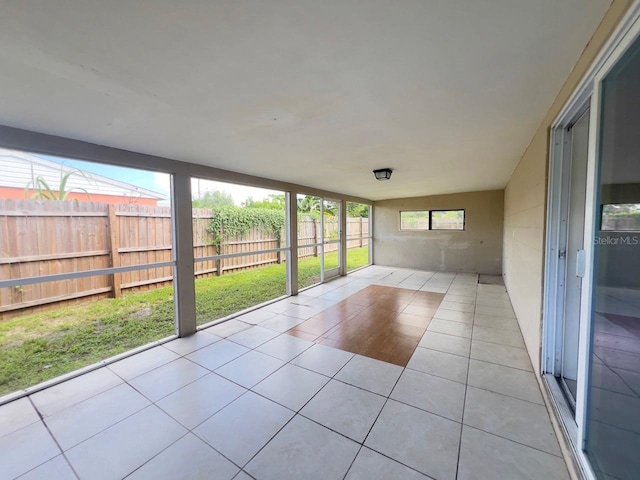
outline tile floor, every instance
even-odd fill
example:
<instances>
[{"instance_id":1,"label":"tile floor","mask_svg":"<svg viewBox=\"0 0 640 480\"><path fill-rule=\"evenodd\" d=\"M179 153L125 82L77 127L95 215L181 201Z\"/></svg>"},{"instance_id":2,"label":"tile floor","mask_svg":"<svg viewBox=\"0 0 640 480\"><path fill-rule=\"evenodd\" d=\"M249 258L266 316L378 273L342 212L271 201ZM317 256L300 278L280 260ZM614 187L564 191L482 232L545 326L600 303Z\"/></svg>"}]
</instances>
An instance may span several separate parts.
<instances>
[{"instance_id":1,"label":"tile floor","mask_svg":"<svg viewBox=\"0 0 640 480\"><path fill-rule=\"evenodd\" d=\"M247 479L521 479L565 479L569 477L504 287L477 284L477 275L419 271L372 266L246 315L152 349L0 407L0 478L43 479L178 479L182 478ZM325 333L296 327L341 308L358 313L349 298L366 298L377 286L406 290L402 314L423 291L441 295L436 310L416 309L406 315L422 316L423 332L415 345L408 347L406 367L316 342Z\"/></svg>"},{"instance_id":2,"label":"tile floor","mask_svg":"<svg viewBox=\"0 0 640 480\"><path fill-rule=\"evenodd\" d=\"M442 301L444 295L440 293L376 285L371 285L328 308L288 330L288 334L301 337L315 343L329 346L404 367L406 366Z\"/></svg>"}]
</instances>

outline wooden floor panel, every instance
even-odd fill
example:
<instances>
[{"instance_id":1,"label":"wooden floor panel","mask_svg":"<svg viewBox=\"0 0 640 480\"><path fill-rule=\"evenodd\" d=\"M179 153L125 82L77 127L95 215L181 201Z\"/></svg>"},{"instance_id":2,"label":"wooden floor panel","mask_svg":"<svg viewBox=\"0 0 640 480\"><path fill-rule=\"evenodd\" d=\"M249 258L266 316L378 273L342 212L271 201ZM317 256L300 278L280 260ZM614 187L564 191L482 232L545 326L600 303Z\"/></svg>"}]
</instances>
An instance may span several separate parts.
<instances>
[{"instance_id":1,"label":"wooden floor panel","mask_svg":"<svg viewBox=\"0 0 640 480\"><path fill-rule=\"evenodd\" d=\"M322 344L405 367L445 295L437 293L416 291L391 287L372 285L300 324L286 333Z\"/></svg>"}]
</instances>

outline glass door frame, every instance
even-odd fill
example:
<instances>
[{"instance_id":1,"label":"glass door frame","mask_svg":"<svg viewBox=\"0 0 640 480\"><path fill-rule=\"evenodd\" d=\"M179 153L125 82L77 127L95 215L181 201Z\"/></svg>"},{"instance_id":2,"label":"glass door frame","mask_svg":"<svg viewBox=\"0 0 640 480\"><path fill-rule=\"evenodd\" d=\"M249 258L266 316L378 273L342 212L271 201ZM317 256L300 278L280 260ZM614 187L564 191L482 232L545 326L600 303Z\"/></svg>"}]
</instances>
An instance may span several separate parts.
<instances>
[{"instance_id":1,"label":"glass door frame","mask_svg":"<svg viewBox=\"0 0 640 480\"><path fill-rule=\"evenodd\" d=\"M564 346L567 270L567 252L570 206L570 178L572 159L572 126L582 117L592 104L591 91L585 97L576 102L552 128L547 202L544 287L543 308L543 336L542 341L541 372L551 395L556 411L561 418L565 432L577 456L581 446L578 419L583 402L578 401L582 392L581 385L585 381L584 366L581 360L585 355L582 332L579 332L577 385L575 403L570 399L562 378ZM581 303L580 310L580 328L585 324L582 314L584 307ZM588 165L591 160L591 133L589 139L589 154ZM588 191L590 180L588 176L585 184ZM583 293L586 280L583 276ZM590 238L585 232L585 239Z\"/></svg>"},{"instance_id":2,"label":"glass door frame","mask_svg":"<svg viewBox=\"0 0 640 480\"><path fill-rule=\"evenodd\" d=\"M582 472L586 479L596 479L595 475L584 449L587 438L587 416L588 412L592 325L595 250L593 242L600 213L597 203L598 169L598 154L600 147L602 81L631 45L640 38L640 1L636 1L629 9L580 82L571 97L560 111L551 127L545 256L543 323L541 369L543 381L549 392L552 405L560 419ZM590 108L584 232L584 272L581 291L577 388L575 414L567 407L564 395L555 378L559 371L561 358L558 354L559 339L558 332L563 326L562 318L564 290L560 283L563 264L560 252L562 225L562 210L568 190L562 183L567 181L563 171L566 166L567 150L566 145L568 128L586 108Z\"/></svg>"},{"instance_id":3,"label":"glass door frame","mask_svg":"<svg viewBox=\"0 0 640 480\"><path fill-rule=\"evenodd\" d=\"M552 316L554 320L553 325L545 330L547 348L543 350L543 371L553 375L566 395L567 406L571 411L576 409L575 399L564 379L566 320L567 314L567 299L571 260L570 256L577 255L569 247L570 224L572 215L571 209L572 175L574 175L574 126L587 115L590 115L590 97L575 112L567 123L555 129L553 134L556 154L551 163L549 179L549 191L547 219L545 290L544 302L545 318Z\"/></svg>"}]
</instances>

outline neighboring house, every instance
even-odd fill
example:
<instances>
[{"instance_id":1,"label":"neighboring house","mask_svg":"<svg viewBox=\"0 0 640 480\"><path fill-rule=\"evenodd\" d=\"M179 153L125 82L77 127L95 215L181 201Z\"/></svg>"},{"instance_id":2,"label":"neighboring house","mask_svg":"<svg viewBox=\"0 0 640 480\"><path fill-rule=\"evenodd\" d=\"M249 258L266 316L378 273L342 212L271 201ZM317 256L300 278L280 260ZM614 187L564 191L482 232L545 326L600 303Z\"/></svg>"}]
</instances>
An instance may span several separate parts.
<instances>
[{"instance_id":1,"label":"neighboring house","mask_svg":"<svg viewBox=\"0 0 640 480\"><path fill-rule=\"evenodd\" d=\"M154 206L166 199L165 195L127 183L84 171L64 165L27 153L0 148L0 199L21 199L30 198L38 191L34 187L38 177L43 179L55 192L59 187L62 176L71 171L76 172L69 177L65 190L70 192L67 199L84 202L88 201L112 204L132 204Z\"/></svg>"}]
</instances>

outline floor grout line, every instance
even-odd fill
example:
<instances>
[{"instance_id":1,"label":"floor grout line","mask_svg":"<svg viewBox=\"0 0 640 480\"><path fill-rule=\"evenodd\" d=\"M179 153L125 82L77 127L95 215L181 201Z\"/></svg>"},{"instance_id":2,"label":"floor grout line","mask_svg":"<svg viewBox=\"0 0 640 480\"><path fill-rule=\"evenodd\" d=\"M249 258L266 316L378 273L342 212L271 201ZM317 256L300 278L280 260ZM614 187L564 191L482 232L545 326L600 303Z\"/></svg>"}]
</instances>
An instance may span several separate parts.
<instances>
[{"instance_id":1,"label":"floor grout line","mask_svg":"<svg viewBox=\"0 0 640 480\"><path fill-rule=\"evenodd\" d=\"M68 459L65 453L65 450L62 448L57 439L49 427L44 418L36 407L29 395L28 400L40 418L40 421L44 427L47 431L50 437L56 445L60 453L58 454L62 456L74 475L75 475L78 480L79 476L71 463ZM40 467L41 466L57 457L57 455L47 460L27 471L19 475L23 475Z\"/></svg>"},{"instance_id":2,"label":"floor grout line","mask_svg":"<svg viewBox=\"0 0 640 480\"><path fill-rule=\"evenodd\" d=\"M556 455L532 446L495 433L477 427L469 424L465 424L464 427L470 428L484 433L501 439L521 446L550 456L564 460L564 458L561 453L558 455Z\"/></svg>"},{"instance_id":3,"label":"floor grout line","mask_svg":"<svg viewBox=\"0 0 640 480\"><path fill-rule=\"evenodd\" d=\"M192 433L189 429L181 436L164 448L140 465L133 470L129 472L125 475L125 479L131 475L140 469L164 452L170 448L178 442Z\"/></svg>"},{"instance_id":4,"label":"floor grout line","mask_svg":"<svg viewBox=\"0 0 640 480\"><path fill-rule=\"evenodd\" d=\"M459 474L460 466L460 460L462 452L462 446L464 427L465 423L464 418L466 411L467 394L469 385L469 376L471 360L471 344L470 349L469 356L467 364L467 372L465 382L463 405L460 430L460 434L458 446L458 451L456 465L456 469L455 478L457 479ZM478 303L474 304L474 308L472 324L472 331L475 323L475 312L477 304ZM476 303L477 301L477 295L476 297Z\"/></svg>"}]
</instances>

